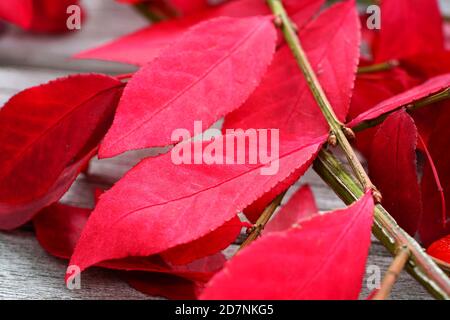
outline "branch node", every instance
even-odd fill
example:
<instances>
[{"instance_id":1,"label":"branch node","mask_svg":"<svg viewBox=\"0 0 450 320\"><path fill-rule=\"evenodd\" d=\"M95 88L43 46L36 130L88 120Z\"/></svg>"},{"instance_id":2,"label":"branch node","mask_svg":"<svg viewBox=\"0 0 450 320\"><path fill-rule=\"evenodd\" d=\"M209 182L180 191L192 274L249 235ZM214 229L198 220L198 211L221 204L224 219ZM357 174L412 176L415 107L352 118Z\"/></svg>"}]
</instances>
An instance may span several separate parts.
<instances>
[{"instance_id":1,"label":"branch node","mask_svg":"<svg viewBox=\"0 0 450 320\"><path fill-rule=\"evenodd\" d=\"M343 125L342 129L344 133L348 140L355 140L356 137L354 132L351 128L344 126Z\"/></svg>"},{"instance_id":2,"label":"branch node","mask_svg":"<svg viewBox=\"0 0 450 320\"><path fill-rule=\"evenodd\" d=\"M374 200L376 204L381 204L383 199L381 192L375 187L373 185L372 189L372 193Z\"/></svg>"},{"instance_id":3,"label":"branch node","mask_svg":"<svg viewBox=\"0 0 450 320\"><path fill-rule=\"evenodd\" d=\"M283 26L283 20L281 16L280 15L276 15L278 16L275 16L273 21L274 25L278 28L282 28Z\"/></svg>"},{"instance_id":4,"label":"branch node","mask_svg":"<svg viewBox=\"0 0 450 320\"><path fill-rule=\"evenodd\" d=\"M337 145L337 138L336 134L332 131L331 131L328 137L328 141L327 139L328 144L332 146L332 147L336 147Z\"/></svg>"}]
</instances>

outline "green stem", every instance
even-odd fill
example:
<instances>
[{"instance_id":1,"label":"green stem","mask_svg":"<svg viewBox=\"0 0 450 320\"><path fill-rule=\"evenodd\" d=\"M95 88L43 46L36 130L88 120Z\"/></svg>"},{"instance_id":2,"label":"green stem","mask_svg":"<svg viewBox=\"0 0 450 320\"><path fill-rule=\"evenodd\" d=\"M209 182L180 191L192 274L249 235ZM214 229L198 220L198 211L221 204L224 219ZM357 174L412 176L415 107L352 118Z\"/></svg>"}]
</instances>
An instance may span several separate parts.
<instances>
[{"instance_id":1,"label":"green stem","mask_svg":"<svg viewBox=\"0 0 450 320\"><path fill-rule=\"evenodd\" d=\"M389 62L378 63L380 64L375 64L367 66L359 67L358 70L358 74L374 73L375 72L387 71L392 69L398 65L398 61L387 61Z\"/></svg>"},{"instance_id":2,"label":"green stem","mask_svg":"<svg viewBox=\"0 0 450 320\"><path fill-rule=\"evenodd\" d=\"M450 283L449 279L444 273L424 251L418 243L402 229L381 205L377 205L374 212L374 218L373 233L388 250L395 256L399 248L406 246L411 251L411 256L406 266L406 270L434 296L439 299L449 299L450 295ZM346 204L351 204L363 195L363 191L339 161L330 153L322 150L314 163L314 169L321 177L335 192Z\"/></svg>"},{"instance_id":3,"label":"green stem","mask_svg":"<svg viewBox=\"0 0 450 320\"><path fill-rule=\"evenodd\" d=\"M277 208L280 205L283 198L287 191L285 191L274 199L264 210L258 219L250 233L246 239L241 245L239 251L246 247L260 236L262 232Z\"/></svg>"},{"instance_id":4,"label":"green stem","mask_svg":"<svg viewBox=\"0 0 450 320\"><path fill-rule=\"evenodd\" d=\"M304 51L294 28L280 0L268 0L268 3L274 15L279 19L284 37L291 50L298 65L302 72L313 95L329 125L331 133L335 135L340 146L343 150L356 176L365 190L370 189L375 189L363 167L356 155L348 140L344 130L348 130L338 119L323 89L314 72Z\"/></svg>"}]
</instances>

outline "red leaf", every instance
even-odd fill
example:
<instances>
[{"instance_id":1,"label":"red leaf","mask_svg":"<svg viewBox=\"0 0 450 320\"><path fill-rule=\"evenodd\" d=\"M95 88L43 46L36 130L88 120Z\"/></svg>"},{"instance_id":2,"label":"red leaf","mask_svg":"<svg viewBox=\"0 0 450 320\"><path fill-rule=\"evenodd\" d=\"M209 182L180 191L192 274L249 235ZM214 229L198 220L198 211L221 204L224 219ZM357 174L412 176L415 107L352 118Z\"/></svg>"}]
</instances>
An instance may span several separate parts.
<instances>
[{"instance_id":1,"label":"red leaf","mask_svg":"<svg viewBox=\"0 0 450 320\"><path fill-rule=\"evenodd\" d=\"M58 204L55 204L46 208L37 215L33 220L36 236L42 247L50 254L59 258L65 259L69 259L72 254L90 214L92 210ZM185 265L176 266L165 262L161 256L156 256L121 259L117 260L105 261L97 265L105 268L119 270L127 270L174 274L195 281L205 282L212 276L214 272L220 269L225 261L224 257L220 254L205 257L205 253L201 259L196 260ZM214 238L210 234L205 237ZM174 247L174 252L178 249ZM200 257L201 253L196 255Z\"/></svg>"},{"instance_id":2,"label":"red leaf","mask_svg":"<svg viewBox=\"0 0 450 320\"><path fill-rule=\"evenodd\" d=\"M442 51L444 47L443 28L441 14L436 0L383 0L381 4L381 26L379 42L375 56L377 61L383 61L393 59L398 59L413 56L417 54L431 52Z\"/></svg>"},{"instance_id":3,"label":"red leaf","mask_svg":"<svg viewBox=\"0 0 450 320\"><path fill-rule=\"evenodd\" d=\"M117 80L107 76L91 74L92 75L79 75L56 80L44 85L25 90L11 98L0 111L0 139L2 151L0 157L0 229L11 229L19 226L27 221L42 208L58 200L67 190L86 163L94 154L98 144L111 124L113 114L122 90L122 84Z\"/></svg>"},{"instance_id":4,"label":"red leaf","mask_svg":"<svg viewBox=\"0 0 450 320\"><path fill-rule=\"evenodd\" d=\"M236 217L231 220L212 232L197 240L171 249L162 253L160 258L150 258L119 260L104 262L100 265L107 268L117 269L158 271L160 269L168 269L170 265L174 271L179 270L183 271L185 267L177 267L183 265L187 265L202 258L213 255L229 246L236 238L242 227L242 222ZM69 259L73 252L92 210L68 206L61 204L55 204L46 208L37 215L33 220L37 238L43 248L49 253L54 256L65 259Z\"/></svg>"},{"instance_id":5,"label":"red leaf","mask_svg":"<svg viewBox=\"0 0 450 320\"><path fill-rule=\"evenodd\" d=\"M302 74L287 45L276 53L274 60L260 85L241 108L226 116L223 130L230 128L280 128L281 134L292 133L304 136L318 136L327 133L329 129L328 125L312 95ZM345 118L349 106L359 55L359 22L354 2L350 1L333 6L304 28L300 35L304 48L335 111L341 119ZM255 221L264 208L279 194L286 189L300 177L302 172L291 174L288 180L284 181L244 211L251 221Z\"/></svg>"},{"instance_id":6,"label":"red leaf","mask_svg":"<svg viewBox=\"0 0 450 320\"><path fill-rule=\"evenodd\" d=\"M305 220L309 219L319 212L315 202L313 194L309 186L302 186L277 213L275 217L268 223L264 230L264 234L271 233L269 232L283 231L290 228L295 224Z\"/></svg>"},{"instance_id":7,"label":"red leaf","mask_svg":"<svg viewBox=\"0 0 450 320\"><path fill-rule=\"evenodd\" d=\"M234 242L239 235L243 225L238 216L236 215L229 221L228 221L220 227L201 238L189 243L172 248L161 254L165 261L175 265L181 265L189 263L193 261L216 253L227 248L231 244Z\"/></svg>"},{"instance_id":8,"label":"red leaf","mask_svg":"<svg viewBox=\"0 0 450 320\"><path fill-rule=\"evenodd\" d=\"M70 30L67 27L67 20L70 16L67 12L67 8L72 5L79 5L79 0L9 0L0 2L0 18L17 25L24 29L35 32L52 33L66 32Z\"/></svg>"},{"instance_id":9,"label":"red leaf","mask_svg":"<svg viewBox=\"0 0 450 320\"><path fill-rule=\"evenodd\" d=\"M210 164L193 165L187 164L174 165L170 154L144 160L132 170L110 190L103 195L84 230L70 264L78 265L82 270L89 266L104 260L120 258L128 256L146 256L159 253L174 247L196 240L222 225L263 193L288 176L294 170L301 167L305 171L326 137L321 137L314 139L281 140L279 156L271 164L278 160L278 172L274 175L261 175L260 169L267 165L255 164L234 165ZM193 143L186 142L177 146L184 149L193 147L196 152L202 147L202 141ZM229 136L217 138L222 144L229 140Z\"/></svg>"},{"instance_id":10,"label":"red leaf","mask_svg":"<svg viewBox=\"0 0 450 320\"><path fill-rule=\"evenodd\" d=\"M432 244L430 246L427 250L427 253L435 258L450 264L450 235L448 235L436 241Z\"/></svg>"},{"instance_id":11,"label":"red leaf","mask_svg":"<svg viewBox=\"0 0 450 320\"><path fill-rule=\"evenodd\" d=\"M227 263L224 269L215 275L207 285L200 299L343 299L357 299L360 291L370 244L372 217L374 207L372 195L369 193L351 207L315 217L311 219L300 223L300 227L294 227L284 232L277 232L271 233L254 242Z\"/></svg>"},{"instance_id":12,"label":"red leaf","mask_svg":"<svg viewBox=\"0 0 450 320\"><path fill-rule=\"evenodd\" d=\"M276 33L270 17L256 17L243 19L219 18L205 22L193 28L158 58L137 72L127 85L120 103L112 126L100 148L99 155L103 157L110 157L129 150L171 144L171 134L175 128L188 128L192 134L193 122L201 120L207 128L225 114L240 106L257 86L273 56L276 37Z\"/></svg>"},{"instance_id":13,"label":"red leaf","mask_svg":"<svg viewBox=\"0 0 450 320\"><path fill-rule=\"evenodd\" d=\"M441 115L434 124L434 128L429 138L427 149L433 161L426 162L423 171L423 176L421 181L423 205L423 213L419 228L420 239L426 247L438 239L450 233L450 220L446 211L443 211L442 188L445 196L445 203L450 203L450 169L449 165L450 159L446 147L450 142L450 136L448 126L450 119L450 114L447 109L447 112L442 112ZM436 174L442 184L440 189L436 184ZM448 108L449 104L445 102L445 106Z\"/></svg>"},{"instance_id":14,"label":"red leaf","mask_svg":"<svg viewBox=\"0 0 450 320\"><path fill-rule=\"evenodd\" d=\"M417 230L422 208L421 195L417 174L416 148L417 144L417 130L413 120L404 110L399 110L389 116L379 127L373 141L371 156L369 160L369 173L374 183L383 195L383 205L395 219L402 228L413 236Z\"/></svg>"},{"instance_id":15,"label":"red leaf","mask_svg":"<svg viewBox=\"0 0 450 320\"><path fill-rule=\"evenodd\" d=\"M87 59L96 59L120 62L140 65L144 65L158 56L162 49L173 43L186 31L191 27L202 21L221 16L236 17L236 18L260 15L267 15L271 14L267 4L260 0L235 0L221 6L190 15L184 18L167 21L150 26L120 38L102 46L82 52L76 55L76 58ZM321 6L325 0L305 0L301 1L291 0L284 3L292 12L297 12L296 17L297 26L301 28Z\"/></svg>"},{"instance_id":16,"label":"red leaf","mask_svg":"<svg viewBox=\"0 0 450 320\"><path fill-rule=\"evenodd\" d=\"M202 283L197 282L173 275L165 274L142 272L129 272L123 275L123 276L130 286L139 291L152 297L162 297L174 300L194 300L203 287Z\"/></svg>"},{"instance_id":17,"label":"red leaf","mask_svg":"<svg viewBox=\"0 0 450 320\"><path fill-rule=\"evenodd\" d=\"M17 25L25 29L29 28L31 26L32 18L32 13L33 5L32 0L12 0L8 1L4 1L0 2L0 19L5 20L9 22Z\"/></svg>"},{"instance_id":18,"label":"red leaf","mask_svg":"<svg viewBox=\"0 0 450 320\"><path fill-rule=\"evenodd\" d=\"M179 10L182 14L190 14L206 8L208 7L208 1L206 0L170 0L170 3L174 5L175 8Z\"/></svg>"},{"instance_id":19,"label":"red leaf","mask_svg":"<svg viewBox=\"0 0 450 320\"><path fill-rule=\"evenodd\" d=\"M56 257L64 259L68 259L72 254L76 244L92 210L68 206L57 203L44 209L33 220L34 228L36 233L36 237L42 247L50 254Z\"/></svg>"},{"instance_id":20,"label":"red leaf","mask_svg":"<svg viewBox=\"0 0 450 320\"><path fill-rule=\"evenodd\" d=\"M419 84L419 82L402 69L397 67L388 71L358 75L356 81L352 99L347 119L352 119L365 112L377 104L395 95L405 91L410 88ZM370 158L373 137L376 132L376 128L371 128L357 133L355 144L359 151L363 153L366 159Z\"/></svg>"},{"instance_id":21,"label":"red leaf","mask_svg":"<svg viewBox=\"0 0 450 320\"><path fill-rule=\"evenodd\" d=\"M438 76L431 79L420 85L386 100L376 105L367 111L362 113L351 121L347 126L352 127L366 120L371 120L383 114L387 113L403 106L407 106L414 103L416 101L422 99L439 92L449 87L450 85L450 74L447 74Z\"/></svg>"}]
</instances>

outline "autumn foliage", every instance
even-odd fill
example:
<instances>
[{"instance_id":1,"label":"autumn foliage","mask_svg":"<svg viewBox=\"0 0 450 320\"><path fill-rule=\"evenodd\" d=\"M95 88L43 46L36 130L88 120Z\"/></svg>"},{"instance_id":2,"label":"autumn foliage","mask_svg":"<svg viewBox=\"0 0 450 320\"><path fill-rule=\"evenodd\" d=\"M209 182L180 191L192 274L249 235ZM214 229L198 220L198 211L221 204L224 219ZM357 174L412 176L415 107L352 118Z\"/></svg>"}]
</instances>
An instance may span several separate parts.
<instances>
[{"instance_id":1,"label":"autumn foliage","mask_svg":"<svg viewBox=\"0 0 450 320\"><path fill-rule=\"evenodd\" d=\"M105 60L140 66L136 73L119 77L97 74L74 75L24 90L11 98L0 110L0 229L9 231L32 221L39 242L51 255L68 260L82 271L93 266L121 270L130 285L148 294L172 298L229 299L355 299L359 297L368 253L375 204L370 190L350 207L320 214L310 188L305 186L296 192L267 225L261 237L233 257L225 257L222 251L234 244L242 230L251 230L264 208L303 176L323 148L329 148L329 126L279 29L269 8L264 0L234 0L213 6L204 1L121 1L127 5L138 5L167 19L95 48L75 54L75 58ZM450 116L448 100L432 101L419 108L428 98L447 92L450 84L450 52L443 30L444 23L435 0L381 0L381 30L368 29L355 1L348 0L329 6L322 0L285 0L284 4L297 30L301 43L338 120L356 131L354 146L366 159L370 178L383 196L383 206L411 236L415 236L431 255L450 264L449 251L450 156L446 149L450 142ZM260 175L261 164L174 164L169 153L143 159L101 196L93 210L65 205L60 200L93 157L110 158L134 150L173 145L171 133L178 128L192 129L194 121L202 121L205 129L224 118L219 144L228 139L225 129L277 128L280 132L278 170L274 175ZM64 29L67 5L78 1L29 0L0 2L0 18L32 32L58 32ZM194 150L207 142L196 140L176 141ZM379 69L363 72L369 66L383 66Z\"/></svg>"}]
</instances>

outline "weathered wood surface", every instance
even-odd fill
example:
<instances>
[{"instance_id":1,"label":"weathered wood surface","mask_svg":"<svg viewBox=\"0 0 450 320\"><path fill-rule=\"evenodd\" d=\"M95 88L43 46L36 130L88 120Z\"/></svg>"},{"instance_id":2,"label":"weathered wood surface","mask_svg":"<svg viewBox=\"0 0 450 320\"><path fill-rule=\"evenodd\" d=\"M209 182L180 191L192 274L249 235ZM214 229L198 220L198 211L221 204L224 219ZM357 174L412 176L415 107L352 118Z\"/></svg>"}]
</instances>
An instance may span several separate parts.
<instances>
[{"instance_id":1,"label":"weathered wood surface","mask_svg":"<svg viewBox=\"0 0 450 320\"><path fill-rule=\"evenodd\" d=\"M9 30L0 37L0 105L15 93L27 87L45 82L51 79L79 71L83 72L90 71L117 73L126 72L134 69L134 67L109 63L69 60L70 56L79 51L99 44L143 26L147 23L128 7L119 5L113 1L95 0L86 1L90 18L81 31L76 34L53 38L32 36L15 29ZM82 273L82 290L70 291L65 288L63 279L67 262L50 256L40 247L34 236L32 229L28 226L16 231L0 233L0 299L147 299L150 298L136 291L120 280L117 272L94 268ZM87 207L92 205L92 189L96 187L106 187L130 168L144 154L140 152L123 156L111 160L95 161L91 164L89 176L81 176L63 199L64 203L75 204ZM311 184L314 189L320 210L328 210L344 206L341 202L314 173L310 171L301 182ZM405 272L396 284L392 295L393 299L427 299L431 297ZM392 261L388 252L374 239L367 265L378 266L383 273ZM370 291L365 278L361 298L366 297Z\"/></svg>"}]
</instances>

